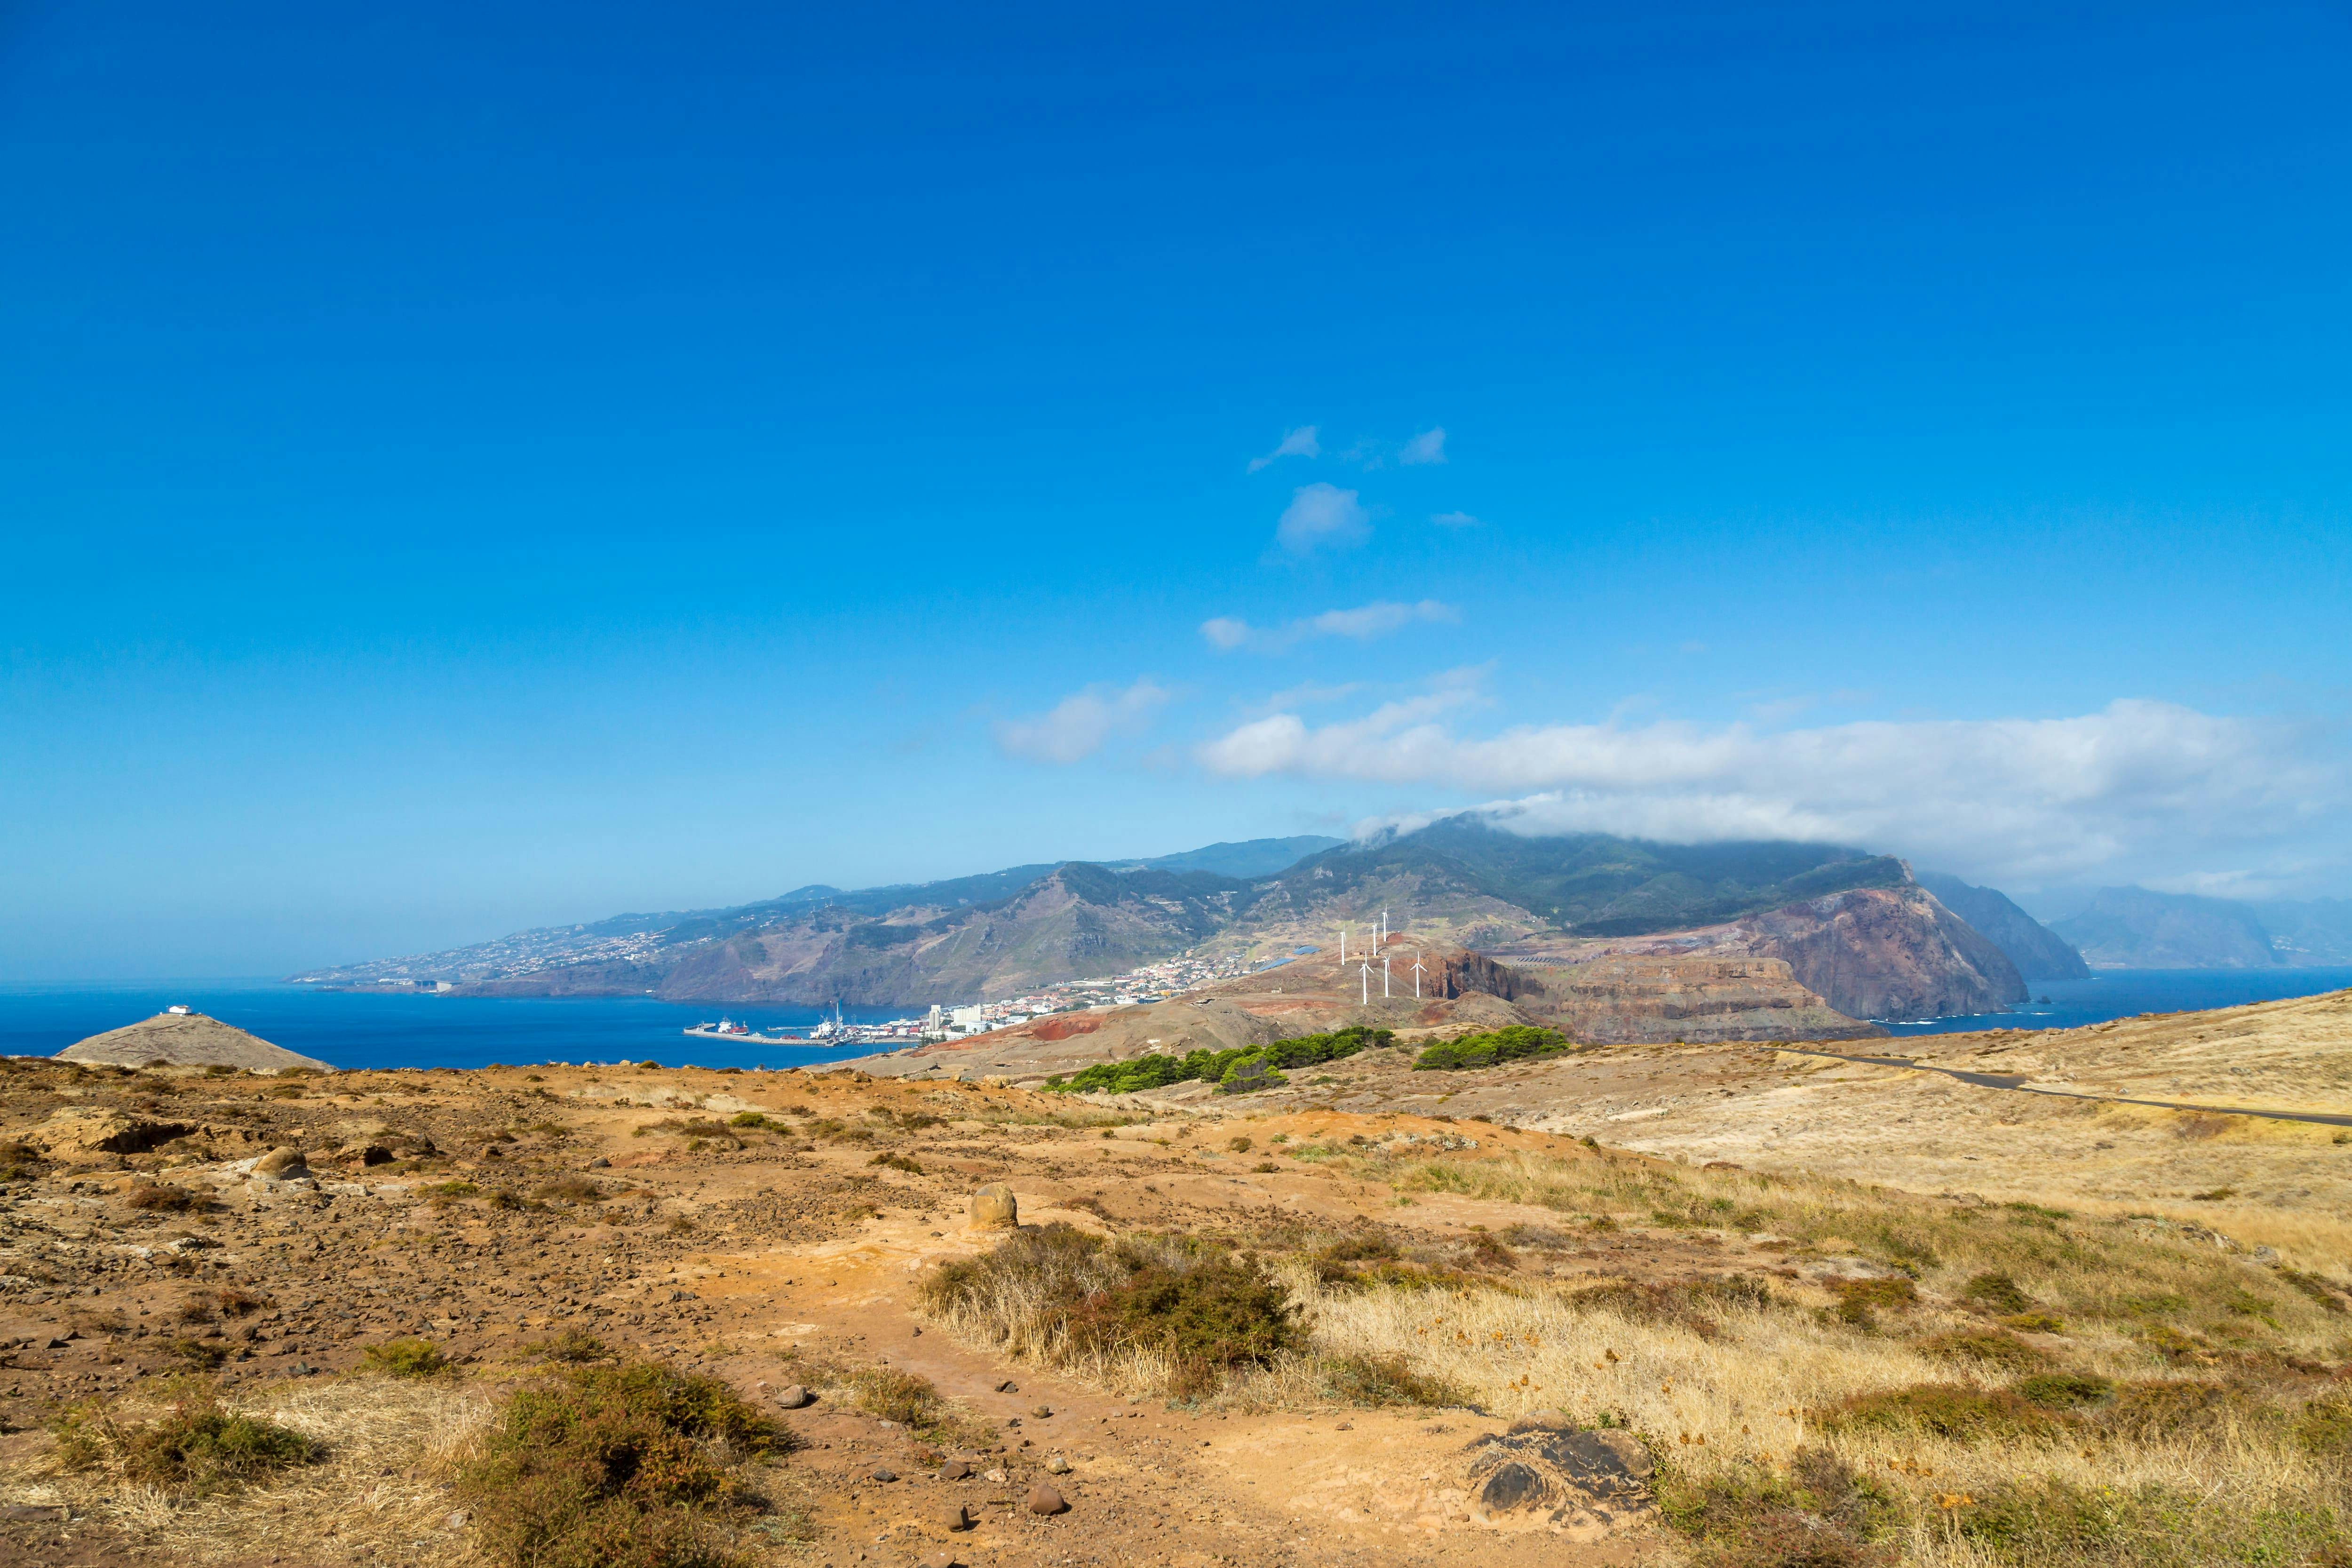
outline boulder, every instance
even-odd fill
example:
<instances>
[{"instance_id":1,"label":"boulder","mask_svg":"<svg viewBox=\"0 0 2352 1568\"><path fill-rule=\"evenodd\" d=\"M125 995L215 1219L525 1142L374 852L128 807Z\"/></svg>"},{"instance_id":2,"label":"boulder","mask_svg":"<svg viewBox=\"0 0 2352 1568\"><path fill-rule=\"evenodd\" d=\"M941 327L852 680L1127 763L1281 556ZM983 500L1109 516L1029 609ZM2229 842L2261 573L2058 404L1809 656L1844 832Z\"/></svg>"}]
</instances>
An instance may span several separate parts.
<instances>
[{"instance_id":1,"label":"boulder","mask_svg":"<svg viewBox=\"0 0 2352 1568\"><path fill-rule=\"evenodd\" d=\"M951 1481L968 1479L974 1474L974 1468L970 1462L951 1458L940 1467L939 1473L940 1479Z\"/></svg>"},{"instance_id":2,"label":"boulder","mask_svg":"<svg viewBox=\"0 0 2352 1568\"><path fill-rule=\"evenodd\" d=\"M779 1405L785 1410L796 1410L805 1407L814 1403L814 1397L804 1386L798 1384L792 1384L781 1391L775 1397Z\"/></svg>"},{"instance_id":3,"label":"boulder","mask_svg":"<svg viewBox=\"0 0 2352 1568\"><path fill-rule=\"evenodd\" d=\"M971 1201L970 1222L972 1229L1003 1229L1018 1227L1017 1201L1010 1186L999 1182L982 1187Z\"/></svg>"},{"instance_id":4,"label":"boulder","mask_svg":"<svg viewBox=\"0 0 2352 1568\"><path fill-rule=\"evenodd\" d=\"M251 1166L251 1174L257 1177L277 1180L291 1180L310 1175L307 1159L299 1149L289 1146L279 1146L271 1149L257 1158Z\"/></svg>"},{"instance_id":5,"label":"boulder","mask_svg":"<svg viewBox=\"0 0 2352 1568\"><path fill-rule=\"evenodd\" d=\"M1485 1437L1472 1447L1470 1513L1482 1524L1508 1529L1548 1529L1582 1542L1600 1539L1647 1516L1654 1510L1650 1487L1654 1464L1644 1443L1622 1430L1584 1431L1574 1429L1557 1411L1538 1411L1518 1419L1506 1435Z\"/></svg>"},{"instance_id":6,"label":"boulder","mask_svg":"<svg viewBox=\"0 0 2352 1568\"><path fill-rule=\"evenodd\" d=\"M1029 1489L1026 1500L1026 1508L1031 1514L1041 1516L1054 1516L1068 1510L1069 1506L1058 1490L1049 1485L1039 1483Z\"/></svg>"}]
</instances>

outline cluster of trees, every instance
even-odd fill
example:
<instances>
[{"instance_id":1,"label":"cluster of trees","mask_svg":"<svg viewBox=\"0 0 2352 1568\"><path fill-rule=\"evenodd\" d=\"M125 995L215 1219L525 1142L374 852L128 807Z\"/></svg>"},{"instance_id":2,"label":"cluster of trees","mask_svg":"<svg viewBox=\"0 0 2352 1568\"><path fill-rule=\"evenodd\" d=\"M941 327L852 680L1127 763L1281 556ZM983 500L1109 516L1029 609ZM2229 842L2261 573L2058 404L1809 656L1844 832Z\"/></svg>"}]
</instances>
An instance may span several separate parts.
<instances>
[{"instance_id":1,"label":"cluster of trees","mask_svg":"<svg viewBox=\"0 0 2352 1568\"><path fill-rule=\"evenodd\" d=\"M1286 1083L1283 1069L1308 1067L1354 1055L1362 1050L1394 1045L1393 1031L1352 1026L1332 1032L1301 1037L1262 1047L1217 1050L1197 1049L1182 1055L1149 1054L1125 1061L1096 1063L1067 1078L1058 1074L1048 1079L1047 1088L1072 1092L1129 1092L1197 1080L1217 1084L1226 1092L1242 1092Z\"/></svg>"},{"instance_id":2,"label":"cluster of trees","mask_svg":"<svg viewBox=\"0 0 2352 1568\"><path fill-rule=\"evenodd\" d=\"M1576 1048L1561 1032L1530 1026L1512 1026L1486 1033L1468 1035L1429 1045L1413 1062L1414 1070L1455 1070L1490 1067L1507 1061L1563 1054Z\"/></svg>"}]
</instances>

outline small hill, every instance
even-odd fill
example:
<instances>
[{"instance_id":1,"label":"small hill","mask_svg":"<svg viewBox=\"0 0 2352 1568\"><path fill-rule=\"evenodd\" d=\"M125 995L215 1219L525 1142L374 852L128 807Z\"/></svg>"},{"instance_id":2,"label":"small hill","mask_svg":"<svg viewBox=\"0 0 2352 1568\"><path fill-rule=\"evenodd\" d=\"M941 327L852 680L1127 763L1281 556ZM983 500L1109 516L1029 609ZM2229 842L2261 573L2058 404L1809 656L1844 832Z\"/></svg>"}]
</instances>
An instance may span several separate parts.
<instances>
[{"instance_id":1,"label":"small hill","mask_svg":"<svg viewBox=\"0 0 2352 1568\"><path fill-rule=\"evenodd\" d=\"M246 1031L204 1015L163 1013L127 1026L89 1037L57 1053L57 1059L89 1064L142 1066L160 1061L174 1066L221 1066L252 1070L275 1071L299 1068L331 1071L331 1064L283 1049Z\"/></svg>"}]
</instances>

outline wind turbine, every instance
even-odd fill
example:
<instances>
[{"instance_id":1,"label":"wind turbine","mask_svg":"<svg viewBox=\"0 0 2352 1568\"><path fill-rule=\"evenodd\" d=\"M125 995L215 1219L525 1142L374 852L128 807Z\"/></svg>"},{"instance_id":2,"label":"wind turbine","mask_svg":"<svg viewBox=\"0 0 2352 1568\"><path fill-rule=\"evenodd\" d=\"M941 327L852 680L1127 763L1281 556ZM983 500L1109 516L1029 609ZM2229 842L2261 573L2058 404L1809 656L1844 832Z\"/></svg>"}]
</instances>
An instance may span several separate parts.
<instances>
[{"instance_id":1,"label":"wind turbine","mask_svg":"<svg viewBox=\"0 0 2352 1568\"><path fill-rule=\"evenodd\" d=\"M1383 963L1383 989L1384 1000L1391 997L1391 958L1384 954Z\"/></svg>"},{"instance_id":2,"label":"wind turbine","mask_svg":"<svg viewBox=\"0 0 2352 1568\"><path fill-rule=\"evenodd\" d=\"M1360 963L1360 973L1361 983L1361 1004L1368 1005L1369 1000L1369 960L1363 960Z\"/></svg>"},{"instance_id":3,"label":"wind turbine","mask_svg":"<svg viewBox=\"0 0 2352 1568\"><path fill-rule=\"evenodd\" d=\"M1340 964L1343 972L1347 955L1347 942L1348 927L1343 924L1340 942Z\"/></svg>"},{"instance_id":4,"label":"wind turbine","mask_svg":"<svg viewBox=\"0 0 2352 1568\"><path fill-rule=\"evenodd\" d=\"M1415 982L1415 998L1419 999L1421 995L1421 977L1424 968L1417 960L1413 966L1413 971Z\"/></svg>"}]
</instances>

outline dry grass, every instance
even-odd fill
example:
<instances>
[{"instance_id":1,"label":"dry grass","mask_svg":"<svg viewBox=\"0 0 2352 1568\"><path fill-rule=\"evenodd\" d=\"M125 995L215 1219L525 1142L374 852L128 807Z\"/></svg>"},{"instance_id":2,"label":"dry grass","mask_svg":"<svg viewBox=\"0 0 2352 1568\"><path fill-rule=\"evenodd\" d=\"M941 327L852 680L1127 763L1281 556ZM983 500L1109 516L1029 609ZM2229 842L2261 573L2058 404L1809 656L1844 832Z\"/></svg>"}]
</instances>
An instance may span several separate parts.
<instances>
[{"instance_id":1,"label":"dry grass","mask_svg":"<svg viewBox=\"0 0 2352 1568\"><path fill-rule=\"evenodd\" d=\"M448 1524L455 1504L441 1487L468 1454L490 1411L489 1403L462 1389L396 1380L364 1378L272 1384L226 1398L227 1408L293 1430L323 1450L318 1462L279 1471L232 1491L196 1497L153 1485L126 1485L104 1469L68 1471L56 1454L44 1455L0 1474L0 1498L10 1503L66 1504L144 1545L205 1563L295 1552L345 1557L363 1548L377 1563L443 1564L462 1554L462 1531ZM154 1419L165 1413L161 1401L126 1398L114 1407L121 1420Z\"/></svg>"}]
</instances>

